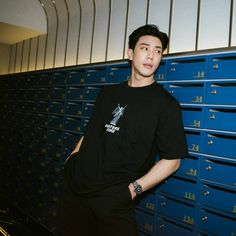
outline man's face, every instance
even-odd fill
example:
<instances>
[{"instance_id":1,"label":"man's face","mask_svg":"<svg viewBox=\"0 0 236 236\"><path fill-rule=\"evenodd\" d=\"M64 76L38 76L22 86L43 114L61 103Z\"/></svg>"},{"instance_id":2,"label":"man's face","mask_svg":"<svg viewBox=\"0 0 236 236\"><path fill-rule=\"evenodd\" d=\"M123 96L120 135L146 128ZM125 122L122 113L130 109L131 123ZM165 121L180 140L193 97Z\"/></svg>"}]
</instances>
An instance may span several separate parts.
<instances>
[{"instance_id":1,"label":"man's face","mask_svg":"<svg viewBox=\"0 0 236 236\"><path fill-rule=\"evenodd\" d=\"M152 77L154 74L159 65L162 58L162 44L159 38L153 36L147 35L141 37L140 38L137 43L134 50L130 49L128 49L128 56L132 63L133 72L141 78L146 77Z\"/></svg>"}]
</instances>

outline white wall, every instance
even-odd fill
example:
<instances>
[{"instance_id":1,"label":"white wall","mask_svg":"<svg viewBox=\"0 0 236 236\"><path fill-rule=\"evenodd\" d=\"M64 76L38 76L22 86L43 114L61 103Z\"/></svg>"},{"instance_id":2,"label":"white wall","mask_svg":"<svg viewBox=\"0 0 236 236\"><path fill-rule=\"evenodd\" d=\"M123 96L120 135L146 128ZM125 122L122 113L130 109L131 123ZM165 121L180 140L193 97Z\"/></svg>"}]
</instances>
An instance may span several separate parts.
<instances>
[{"instance_id":1,"label":"white wall","mask_svg":"<svg viewBox=\"0 0 236 236\"><path fill-rule=\"evenodd\" d=\"M11 46L11 52L9 73L59 67L70 65L84 64L96 62L102 62L113 60L126 59L127 42L130 32L139 26L148 23L158 25L160 29L168 34L170 38L170 43L166 53L192 52L202 50L216 48L222 48L236 46L236 1L228 0L116 0L58 0L54 2L47 0L40 0L44 5L44 9L48 22L48 34Z\"/></svg>"},{"instance_id":2,"label":"white wall","mask_svg":"<svg viewBox=\"0 0 236 236\"><path fill-rule=\"evenodd\" d=\"M5 44L1 44L0 42L0 56L1 54L0 59L0 74L7 74L8 72L9 65L10 53L10 45Z\"/></svg>"},{"instance_id":3,"label":"white wall","mask_svg":"<svg viewBox=\"0 0 236 236\"><path fill-rule=\"evenodd\" d=\"M0 0L0 22L11 24L22 27L32 29L39 32L46 33L47 31L47 25L45 16L44 11L40 4L39 0Z\"/></svg>"}]
</instances>

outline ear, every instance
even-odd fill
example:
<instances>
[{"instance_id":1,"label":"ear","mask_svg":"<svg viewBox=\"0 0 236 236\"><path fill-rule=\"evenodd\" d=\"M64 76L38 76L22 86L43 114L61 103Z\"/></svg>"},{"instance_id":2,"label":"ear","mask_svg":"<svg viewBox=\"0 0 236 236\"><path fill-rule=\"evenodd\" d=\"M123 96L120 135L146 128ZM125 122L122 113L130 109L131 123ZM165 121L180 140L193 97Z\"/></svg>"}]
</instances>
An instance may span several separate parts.
<instances>
[{"instance_id":1,"label":"ear","mask_svg":"<svg viewBox=\"0 0 236 236\"><path fill-rule=\"evenodd\" d=\"M127 52L128 58L130 61L133 60L133 50L129 48L128 48Z\"/></svg>"}]
</instances>

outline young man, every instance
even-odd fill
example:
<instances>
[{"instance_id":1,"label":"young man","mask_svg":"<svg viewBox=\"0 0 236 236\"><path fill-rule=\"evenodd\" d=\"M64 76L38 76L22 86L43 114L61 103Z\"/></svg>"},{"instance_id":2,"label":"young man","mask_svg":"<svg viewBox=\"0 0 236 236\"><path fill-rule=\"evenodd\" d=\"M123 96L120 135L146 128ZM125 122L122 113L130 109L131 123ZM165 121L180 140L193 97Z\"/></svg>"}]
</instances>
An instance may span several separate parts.
<instances>
[{"instance_id":1,"label":"young man","mask_svg":"<svg viewBox=\"0 0 236 236\"><path fill-rule=\"evenodd\" d=\"M132 66L132 72L129 80L118 85L112 85L102 89L97 98L94 110L84 135L66 162L65 171L65 189L61 209L60 233L64 236L122 236L137 236L137 231L133 200L136 196L158 184L178 169L181 158L187 155L187 147L182 123L180 107L177 101L154 80L154 74L158 67L162 58L162 53L166 49L168 41L167 35L159 31L155 25L145 25L135 30L129 37L128 57ZM158 154L161 161L155 162Z\"/></svg>"}]
</instances>

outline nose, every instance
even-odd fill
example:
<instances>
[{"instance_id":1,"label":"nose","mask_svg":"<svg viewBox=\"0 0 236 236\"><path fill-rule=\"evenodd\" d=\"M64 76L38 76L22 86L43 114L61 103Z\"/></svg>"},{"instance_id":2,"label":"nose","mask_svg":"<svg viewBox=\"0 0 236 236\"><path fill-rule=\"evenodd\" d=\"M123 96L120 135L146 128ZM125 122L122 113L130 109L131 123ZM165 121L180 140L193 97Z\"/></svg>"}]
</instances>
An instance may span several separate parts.
<instances>
[{"instance_id":1,"label":"nose","mask_svg":"<svg viewBox=\"0 0 236 236\"><path fill-rule=\"evenodd\" d=\"M148 57L146 58L153 59L153 53L155 53L151 50L148 50L147 56Z\"/></svg>"}]
</instances>

